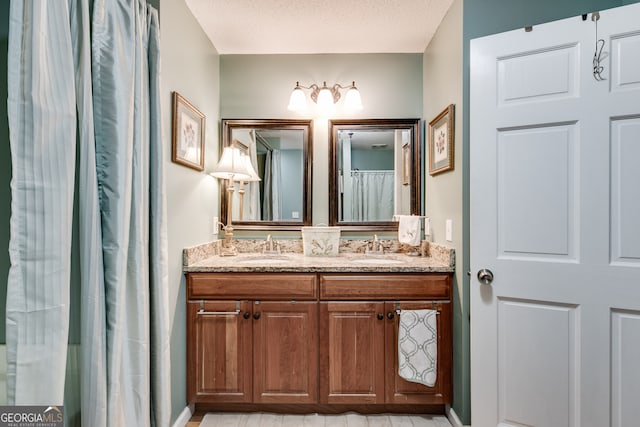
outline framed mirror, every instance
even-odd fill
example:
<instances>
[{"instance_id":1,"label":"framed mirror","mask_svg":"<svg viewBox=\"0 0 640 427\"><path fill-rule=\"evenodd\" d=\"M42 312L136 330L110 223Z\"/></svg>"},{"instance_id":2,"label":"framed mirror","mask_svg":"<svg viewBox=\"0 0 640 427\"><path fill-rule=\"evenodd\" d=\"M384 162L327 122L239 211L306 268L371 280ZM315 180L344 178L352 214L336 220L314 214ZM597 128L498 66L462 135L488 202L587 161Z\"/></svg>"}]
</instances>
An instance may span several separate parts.
<instances>
[{"instance_id":1,"label":"framed mirror","mask_svg":"<svg viewBox=\"0 0 640 427\"><path fill-rule=\"evenodd\" d=\"M235 229L270 230L299 230L302 226L311 225L312 129L312 120L239 119L222 119L222 148L232 146L247 155L257 175L253 180L235 182L232 205L232 224ZM226 180L221 187L221 221L227 225L228 194Z\"/></svg>"},{"instance_id":2,"label":"framed mirror","mask_svg":"<svg viewBox=\"0 0 640 427\"><path fill-rule=\"evenodd\" d=\"M368 119L366 120L333 120L329 121L330 149L329 204L329 217L330 225L337 225L346 230L397 230L398 223L393 221L393 215L408 214L420 215L420 182L421 164L420 141L420 119Z\"/></svg>"}]
</instances>

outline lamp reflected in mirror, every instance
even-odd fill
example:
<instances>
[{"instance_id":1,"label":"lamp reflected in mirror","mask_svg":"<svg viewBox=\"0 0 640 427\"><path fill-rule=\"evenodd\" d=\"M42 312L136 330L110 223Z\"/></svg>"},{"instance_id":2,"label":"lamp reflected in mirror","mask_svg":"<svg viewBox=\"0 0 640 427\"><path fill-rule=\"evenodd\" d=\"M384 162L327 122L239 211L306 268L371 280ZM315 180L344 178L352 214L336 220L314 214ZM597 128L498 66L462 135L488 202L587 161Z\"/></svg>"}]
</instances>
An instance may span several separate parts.
<instances>
[{"instance_id":1,"label":"lamp reflected in mirror","mask_svg":"<svg viewBox=\"0 0 640 427\"><path fill-rule=\"evenodd\" d=\"M243 220L244 206L245 185L249 183L261 181L260 177L256 171L249 155L249 147L248 147L234 139L233 143L235 147L241 148L240 154L241 160L245 163L245 167L250 175L246 180L243 176L236 180L239 184L238 192L239 202L239 210L238 214L240 222Z\"/></svg>"}]
</instances>

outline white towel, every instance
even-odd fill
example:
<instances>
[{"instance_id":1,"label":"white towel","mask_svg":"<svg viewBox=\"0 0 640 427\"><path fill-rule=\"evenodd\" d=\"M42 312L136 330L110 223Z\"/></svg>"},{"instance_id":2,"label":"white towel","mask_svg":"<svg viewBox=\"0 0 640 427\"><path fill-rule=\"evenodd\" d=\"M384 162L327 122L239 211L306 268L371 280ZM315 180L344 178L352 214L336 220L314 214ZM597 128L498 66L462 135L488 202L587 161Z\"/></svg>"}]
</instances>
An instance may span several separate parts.
<instances>
[{"instance_id":1,"label":"white towel","mask_svg":"<svg viewBox=\"0 0 640 427\"><path fill-rule=\"evenodd\" d=\"M408 245L416 246L420 245L420 222L421 216L405 215L398 215L399 220L398 231L398 239L400 243L410 244Z\"/></svg>"},{"instance_id":2,"label":"white towel","mask_svg":"<svg viewBox=\"0 0 640 427\"><path fill-rule=\"evenodd\" d=\"M400 376L409 381L423 384L431 388L436 384L437 370L437 310L401 310L400 317L398 339L398 367Z\"/></svg>"}]
</instances>

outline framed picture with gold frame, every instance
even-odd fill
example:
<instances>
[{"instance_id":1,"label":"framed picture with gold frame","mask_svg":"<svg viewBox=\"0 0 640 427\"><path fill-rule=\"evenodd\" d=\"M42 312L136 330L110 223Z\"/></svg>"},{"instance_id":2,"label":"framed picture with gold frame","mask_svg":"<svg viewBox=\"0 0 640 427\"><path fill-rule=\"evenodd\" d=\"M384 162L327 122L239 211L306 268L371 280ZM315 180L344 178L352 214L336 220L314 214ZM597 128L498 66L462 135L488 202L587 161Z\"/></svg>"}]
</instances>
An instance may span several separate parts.
<instances>
[{"instance_id":1,"label":"framed picture with gold frame","mask_svg":"<svg viewBox=\"0 0 640 427\"><path fill-rule=\"evenodd\" d=\"M204 157L205 115L178 93L174 91L172 94L173 113L172 118L172 162L200 171L204 170Z\"/></svg>"},{"instance_id":2,"label":"framed picture with gold frame","mask_svg":"<svg viewBox=\"0 0 640 427\"><path fill-rule=\"evenodd\" d=\"M446 171L454 170L454 115L455 111L454 104L450 104L439 114L434 119L429 122L428 131L429 174L433 176Z\"/></svg>"}]
</instances>

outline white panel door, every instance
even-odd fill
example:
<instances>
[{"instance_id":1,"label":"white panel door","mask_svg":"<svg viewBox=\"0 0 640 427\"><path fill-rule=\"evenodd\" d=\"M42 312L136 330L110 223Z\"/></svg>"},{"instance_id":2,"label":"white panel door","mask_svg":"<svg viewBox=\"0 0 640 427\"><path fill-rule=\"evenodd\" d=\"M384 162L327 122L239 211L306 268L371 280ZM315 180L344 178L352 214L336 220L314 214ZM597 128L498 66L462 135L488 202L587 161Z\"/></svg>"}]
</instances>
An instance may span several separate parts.
<instances>
[{"instance_id":1,"label":"white panel door","mask_svg":"<svg viewBox=\"0 0 640 427\"><path fill-rule=\"evenodd\" d=\"M640 425L640 3L600 12L597 31L604 43L599 64L593 62L596 45L596 26L590 13L587 20L577 17L533 27L533 31L517 30L471 41L470 155L471 201L471 372L472 426L477 427L591 427ZM475 275L484 268L494 273L491 284L483 284ZM594 66L603 66L599 79L593 77Z\"/></svg>"}]
</instances>

